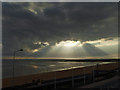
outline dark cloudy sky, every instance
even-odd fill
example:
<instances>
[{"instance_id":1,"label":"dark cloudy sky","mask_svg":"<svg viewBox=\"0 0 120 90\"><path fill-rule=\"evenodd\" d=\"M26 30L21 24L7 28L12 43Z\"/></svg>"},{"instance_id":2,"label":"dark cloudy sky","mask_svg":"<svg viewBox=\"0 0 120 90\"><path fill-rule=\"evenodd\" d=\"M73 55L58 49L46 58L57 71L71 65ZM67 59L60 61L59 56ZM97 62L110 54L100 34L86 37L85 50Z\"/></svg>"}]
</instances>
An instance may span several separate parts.
<instances>
[{"instance_id":1,"label":"dark cloudy sky","mask_svg":"<svg viewBox=\"0 0 120 90\"><path fill-rule=\"evenodd\" d=\"M3 46L3 56L6 57L10 57L12 56L14 51L23 48L25 52L21 52L17 53L18 58L19 57L26 57L57 58L87 58L91 57L96 58L100 57L101 58L116 58L118 54L118 15L118 3L113 2L103 3L98 2L94 3L71 2L62 2L51 2L25 3L21 2L21 3L10 3L5 2L7 3L2 3L2 24ZM75 44L74 47L66 47L62 44L66 44L67 43L71 44Z\"/></svg>"}]
</instances>

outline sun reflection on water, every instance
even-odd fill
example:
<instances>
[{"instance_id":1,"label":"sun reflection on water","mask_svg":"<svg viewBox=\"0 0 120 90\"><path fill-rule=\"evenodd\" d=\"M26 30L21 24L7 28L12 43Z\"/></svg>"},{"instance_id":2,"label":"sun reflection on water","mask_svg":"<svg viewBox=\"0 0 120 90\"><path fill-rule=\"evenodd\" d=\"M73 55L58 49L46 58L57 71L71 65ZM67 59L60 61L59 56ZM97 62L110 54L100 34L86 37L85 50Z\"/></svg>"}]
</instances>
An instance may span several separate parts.
<instances>
[{"instance_id":1,"label":"sun reflection on water","mask_svg":"<svg viewBox=\"0 0 120 90\"><path fill-rule=\"evenodd\" d=\"M36 65L32 66L34 69L38 69L38 67L39 66Z\"/></svg>"}]
</instances>

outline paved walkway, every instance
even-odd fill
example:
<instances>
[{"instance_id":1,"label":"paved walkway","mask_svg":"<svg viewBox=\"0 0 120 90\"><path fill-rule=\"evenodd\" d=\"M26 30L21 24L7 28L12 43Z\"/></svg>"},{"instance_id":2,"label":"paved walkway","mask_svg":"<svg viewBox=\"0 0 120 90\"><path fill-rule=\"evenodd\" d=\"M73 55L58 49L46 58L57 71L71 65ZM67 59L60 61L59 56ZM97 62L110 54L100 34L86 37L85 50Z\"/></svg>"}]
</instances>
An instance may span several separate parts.
<instances>
[{"instance_id":1,"label":"paved walkway","mask_svg":"<svg viewBox=\"0 0 120 90\"><path fill-rule=\"evenodd\" d=\"M112 78L98 82L88 85L81 87L79 88L120 88L120 76L116 75L118 76L115 76Z\"/></svg>"}]
</instances>

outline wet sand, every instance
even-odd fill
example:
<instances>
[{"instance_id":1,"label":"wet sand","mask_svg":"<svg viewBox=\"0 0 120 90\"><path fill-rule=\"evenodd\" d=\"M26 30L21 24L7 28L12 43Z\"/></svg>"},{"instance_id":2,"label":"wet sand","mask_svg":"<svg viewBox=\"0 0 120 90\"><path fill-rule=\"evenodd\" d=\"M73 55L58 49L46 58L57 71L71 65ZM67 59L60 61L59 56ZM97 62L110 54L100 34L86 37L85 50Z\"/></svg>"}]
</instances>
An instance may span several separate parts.
<instances>
[{"instance_id":1,"label":"wet sand","mask_svg":"<svg viewBox=\"0 0 120 90\"><path fill-rule=\"evenodd\" d=\"M9 87L15 85L13 86L26 84L28 83L30 83L33 81L31 80L36 80L40 79L41 80L51 80L64 78L68 77L72 77L72 75L76 76L80 75L87 74L91 73L93 70L98 70L96 69L103 70L113 70L119 67L120 67L120 62L119 64L117 63L110 63L108 64L100 64L97 68L97 65L93 66L82 67L70 69L69 70L65 70L52 72L44 73L29 75L16 77L15 76L14 81L13 83L13 78L7 78L2 80L2 88Z\"/></svg>"}]
</instances>

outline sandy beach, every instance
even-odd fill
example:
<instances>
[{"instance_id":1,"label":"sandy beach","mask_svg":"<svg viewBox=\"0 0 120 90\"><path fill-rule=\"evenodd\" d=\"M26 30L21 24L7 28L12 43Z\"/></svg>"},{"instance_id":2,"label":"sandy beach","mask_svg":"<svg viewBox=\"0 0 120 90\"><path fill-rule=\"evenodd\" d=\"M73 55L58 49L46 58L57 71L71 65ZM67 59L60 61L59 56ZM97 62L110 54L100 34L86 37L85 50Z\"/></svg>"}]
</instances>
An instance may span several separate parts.
<instances>
[{"instance_id":1,"label":"sandy beach","mask_svg":"<svg viewBox=\"0 0 120 90\"><path fill-rule=\"evenodd\" d=\"M100 64L97 68L97 65L93 66L89 66L85 67L75 68L67 70L58 71L54 72L43 73L30 75L15 77L14 80L14 84L13 82L13 78L7 78L2 80L2 88L10 87L11 86L16 85L14 86L18 85L21 85L29 83L33 82L31 81L34 80L38 80L36 79L45 80L50 80L59 79L67 77L72 77L72 75L76 76L80 75L87 74L91 73L93 70L98 70L96 69L103 70L113 70L119 67L120 67L120 63L110 63L108 64Z\"/></svg>"}]
</instances>

